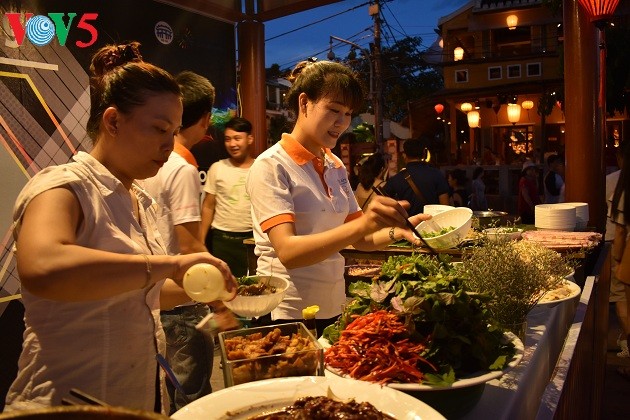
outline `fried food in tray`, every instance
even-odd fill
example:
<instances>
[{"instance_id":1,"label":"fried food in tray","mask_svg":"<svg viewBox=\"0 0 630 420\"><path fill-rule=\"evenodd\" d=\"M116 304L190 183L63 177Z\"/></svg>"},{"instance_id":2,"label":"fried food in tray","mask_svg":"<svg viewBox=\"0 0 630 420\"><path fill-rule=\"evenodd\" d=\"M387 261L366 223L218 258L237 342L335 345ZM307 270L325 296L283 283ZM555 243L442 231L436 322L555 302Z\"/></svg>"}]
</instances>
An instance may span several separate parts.
<instances>
[{"instance_id":1,"label":"fried food in tray","mask_svg":"<svg viewBox=\"0 0 630 420\"><path fill-rule=\"evenodd\" d=\"M289 323L274 326L254 328L226 332L219 334L223 360L225 385L229 386L264 379L295 376L323 375L323 349L306 329L302 323Z\"/></svg>"}]
</instances>

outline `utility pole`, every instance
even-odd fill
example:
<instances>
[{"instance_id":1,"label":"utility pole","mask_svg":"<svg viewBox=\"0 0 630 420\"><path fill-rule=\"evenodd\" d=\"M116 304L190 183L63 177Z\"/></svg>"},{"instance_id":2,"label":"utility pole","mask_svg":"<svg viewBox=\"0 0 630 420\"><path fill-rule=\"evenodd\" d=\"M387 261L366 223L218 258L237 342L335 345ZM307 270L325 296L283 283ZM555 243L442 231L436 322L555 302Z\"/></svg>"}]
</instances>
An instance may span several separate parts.
<instances>
[{"instance_id":1,"label":"utility pole","mask_svg":"<svg viewBox=\"0 0 630 420\"><path fill-rule=\"evenodd\" d=\"M375 121L375 140L378 152L383 153L385 152L383 144L383 108L382 81L381 41L380 12L380 0L373 0L369 7L369 14L373 17L374 23L374 35L373 54L372 54L374 70L374 86L373 109Z\"/></svg>"}]
</instances>

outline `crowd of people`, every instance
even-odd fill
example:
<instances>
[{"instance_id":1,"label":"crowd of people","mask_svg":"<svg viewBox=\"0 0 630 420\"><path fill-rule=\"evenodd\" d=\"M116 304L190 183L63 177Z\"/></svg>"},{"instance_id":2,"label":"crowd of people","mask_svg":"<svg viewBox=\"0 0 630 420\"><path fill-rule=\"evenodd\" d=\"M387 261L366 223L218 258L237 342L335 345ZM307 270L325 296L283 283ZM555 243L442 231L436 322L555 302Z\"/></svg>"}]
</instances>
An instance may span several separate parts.
<instances>
[{"instance_id":1,"label":"crowd of people","mask_svg":"<svg viewBox=\"0 0 630 420\"><path fill-rule=\"evenodd\" d=\"M317 331L335 322L345 301L344 259L339 252L347 246L366 251L377 250L403 238L418 245L419 241L406 226L431 218L422 212L427 203L469 207L475 210L488 210L482 166L474 170L469 189L465 171L457 168L445 175L431 163L427 139L409 139L402 144L405 168L389 178L382 154L368 155L358 170L359 185L353 192L344 163L331 152L364 100L362 83L348 67L337 62L307 60L295 66L286 100L296 119L292 131L254 160L252 126L245 118L234 117L224 126L223 141L228 157L213 163L203 186L191 148L204 139L210 125L215 92L211 81L187 70L175 76L143 60L137 42L103 47L92 56L90 87L91 106L87 130L94 144L90 153L80 152L68 164L46 168L31 179L17 198L14 215L14 232L26 327L18 375L6 396L6 411L61 405L71 388L78 388L110 404L171 414L189 402L209 393L214 347L212 336L194 328L211 311L227 311L221 302L192 302L182 289L183 274L195 264L208 263L220 268L227 290L236 288L236 275L271 275L286 278L290 284L285 298L271 314L270 323L300 320L305 307L318 304ZM539 202L537 164L525 161L519 187L518 207L523 223L533 223L533 207ZM623 211L630 194L623 194L630 171L622 169L611 200L611 220L617 223L616 244L627 237ZM562 160L551 156L544 183L546 202L563 201ZM167 382L155 359L157 354L165 355L184 391ZM624 263L630 258L619 244L617 276L627 298L630 294ZM244 238L255 238L256 273L249 272ZM373 193L376 185L384 194Z\"/></svg>"},{"instance_id":2,"label":"crowd of people","mask_svg":"<svg viewBox=\"0 0 630 420\"><path fill-rule=\"evenodd\" d=\"M317 303L320 307L319 330L335 320L345 299L341 249L349 245L366 250L378 249L402 238L416 242L406 223L408 218L416 224L429 216L408 214L406 202L382 196L372 196L362 209L356 201L342 162L329 151L349 126L351 115L364 101L362 86L354 72L340 63L307 61L296 66L287 99L297 118L294 129L255 160L251 155L252 127L248 120L236 116L226 123L223 140L228 157L212 164L203 188L192 148L207 136L215 93L211 81L187 70L175 76L143 60L136 42L103 47L93 55L90 70L90 114L86 129L94 144L90 153L78 152L71 163L45 168L30 180L19 195L14 210L14 232L26 330L18 373L6 396L5 412L61 405L73 387L112 405L170 414L191 401L211 392L210 381L214 348L213 336L194 328L210 311L226 312L221 302L193 302L184 292L181 281L188 268L203 262L220 268L227 291L236 289L236 275L271 274L291 279L287 297L273 313L271 322L301 319L301 309ZM249 273L243 239L253 235L256 240L257 273ZM167 381L155 358L165 356L181 388Z\"/></svg>"}]
</instances>

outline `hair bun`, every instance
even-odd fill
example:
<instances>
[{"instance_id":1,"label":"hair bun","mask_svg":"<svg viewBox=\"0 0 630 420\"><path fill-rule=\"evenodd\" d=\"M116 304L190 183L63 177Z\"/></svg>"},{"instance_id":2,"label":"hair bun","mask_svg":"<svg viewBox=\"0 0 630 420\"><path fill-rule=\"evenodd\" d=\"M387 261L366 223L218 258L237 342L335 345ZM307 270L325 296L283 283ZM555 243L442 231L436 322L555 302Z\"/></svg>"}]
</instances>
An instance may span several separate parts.
<instances>
[{"instance_id":1,"label":"hair bun","mask_svg":"<svg viewBox=\"0 0 630 420\"><path fill-rule=\"evenodd\" d=\"M100 49L93 58L90 69L95 76L101 76L117 67L122 66L130 62L138 62L143 61L139 50L140 42L134 41L129 43L116 45L108 45Z\"/></svg>"},{"instance_id":2,"label":"hair bun","mask_svg":"<svg viewBox=\"0 0 630 420\"><path fill-rule=\"evenodd\" d=\"M315 57L311 57L306 60L299 62L291 72L287 78L288 81L292 83L295 81L305 68L317 62L317 58Z\"/></svg>"}]
</instances>

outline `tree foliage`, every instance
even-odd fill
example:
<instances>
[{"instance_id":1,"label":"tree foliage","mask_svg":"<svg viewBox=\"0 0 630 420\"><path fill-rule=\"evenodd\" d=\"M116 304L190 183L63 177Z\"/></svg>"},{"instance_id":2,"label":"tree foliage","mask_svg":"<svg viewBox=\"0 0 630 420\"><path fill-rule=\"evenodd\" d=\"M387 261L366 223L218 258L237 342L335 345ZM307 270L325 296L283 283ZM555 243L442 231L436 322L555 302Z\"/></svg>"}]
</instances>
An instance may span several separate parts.
<instances>
[{"instance_id":1,"label":"tree foliage","mask_svg":"<svg viewBox=\"0 0 630 420\"><path fill-rule=\"evenodd\" d=\"M384 106L384 118L399 122L408 114L407 102L412 99L417 99L441 89L443 85L443 79L441 73L435 69L424 60L423 53L420 49L422 41L420 37L406 37L389 46L382 47L381 52L382 72L381 76L382 82L382 94ZM356 71L362 74L369 84L369 58L362 54L354 59L343 60ZM374 56L373 52L369 55Z\"/></svg>"}]
</instances>

